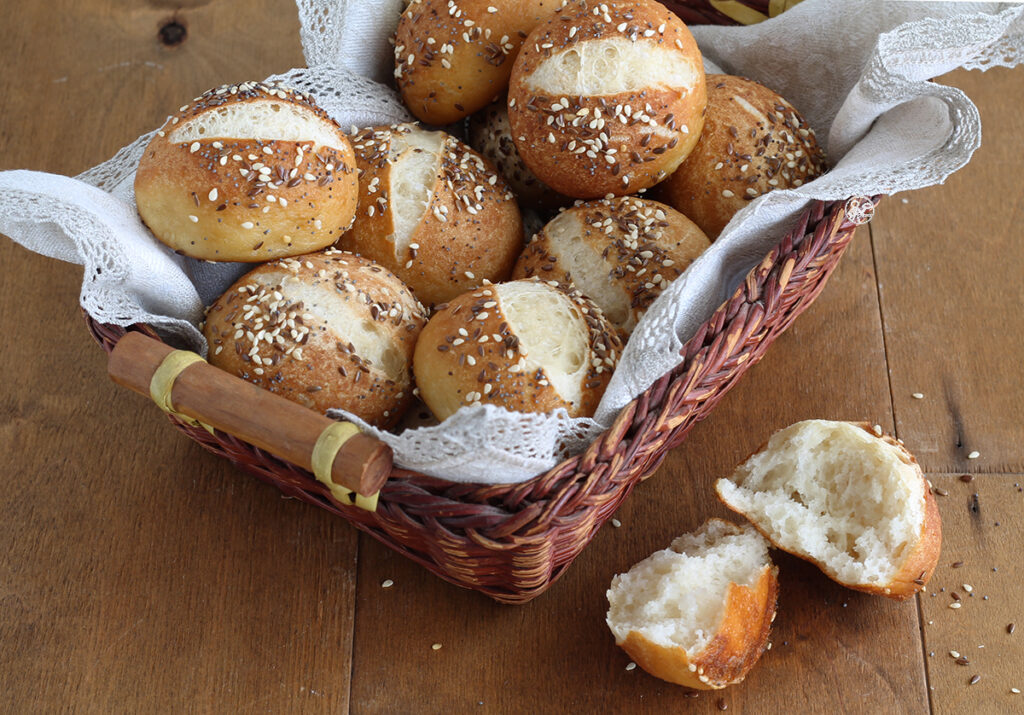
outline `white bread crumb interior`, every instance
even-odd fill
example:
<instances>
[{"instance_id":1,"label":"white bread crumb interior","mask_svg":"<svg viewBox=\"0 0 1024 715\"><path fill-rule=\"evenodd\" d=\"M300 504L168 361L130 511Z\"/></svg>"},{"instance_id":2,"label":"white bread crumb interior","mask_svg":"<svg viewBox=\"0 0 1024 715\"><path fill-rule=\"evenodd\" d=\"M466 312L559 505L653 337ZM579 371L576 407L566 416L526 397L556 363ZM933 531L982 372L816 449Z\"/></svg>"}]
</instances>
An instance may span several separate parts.
<instances>
[{"instance_id":1,"label":"white bread crumb interior","mask_svg":"<svg viewBox=\"0 0 1024 715\"><path fill-rule=\"evenodd\" d=\"M532 281L515 281L493 286L510 330L519 340L519 350L525 359L524 372L531 373L541 368L551 384L563 399L578 405L582 403L582 384L588 368L589 345L587 324L577 308L569 298L560 291L540 282Z\"/></svg>"},{"instance_id":2,"label":"white bread crumb interior","mask_svg":"<svg viewBox=\"0 0 1024 715\"><path fill-rule=\"evenodd\" d=\"M610 605L607 622L618 643L622 643L632 631L659 646L683 648L691 657L703 649L719 629L725 615L727 595L730 583L753 588L770 561L767 541L751 526L740 527L714 518L695 531L676 538L670 548L659 551L633 566L627 573L616 575L607 594Z\"/></svg>"},{"instance_id":3,"label":"white bread crumb interior","mask_svg":"<svg viewBox=\"0 0 1024 715\"><path fill-rule=\"evenodd\" d=\"M324 146L341 151L346 150L338 128L306 108L285 101L265 99L231 103L202 112L194 118L182 121L169 135L171 143L189 143L197 141L217 139L260 139L268 141L310 142L316 146Z\"/></svg>"},{"instance_id":4,"label":"white bread crumb interior","mask_svg":"<svg viewBox=\"0 0 1024 715\"><path fill-rule=\"evenodd\" d=\"M427 209L431 201L442 159L443 147L446 135L441 132L425 131L413 125L402 125L399 130L391 132L388 160L390 164L390 189L388 196L391 206L394 235L390 238L394 241L396 259L404 260L412 236Z\"/></svg>"},{"instance_id":5,"label":"white bread crumb interior","mask_svg":"<svg viewBox=\"0 0 1024 715\"><path fill-rule=\"evenodd\" d=\"M715 487L724 502L757 524L776 546L821 563L838 582L885 585L901 567L920 538L925 516L924 482L904 451L851 423L809 419L786 428L772 436L766 447L744 462L729 479L719 480Z\"/></svg>"}]
</instances>

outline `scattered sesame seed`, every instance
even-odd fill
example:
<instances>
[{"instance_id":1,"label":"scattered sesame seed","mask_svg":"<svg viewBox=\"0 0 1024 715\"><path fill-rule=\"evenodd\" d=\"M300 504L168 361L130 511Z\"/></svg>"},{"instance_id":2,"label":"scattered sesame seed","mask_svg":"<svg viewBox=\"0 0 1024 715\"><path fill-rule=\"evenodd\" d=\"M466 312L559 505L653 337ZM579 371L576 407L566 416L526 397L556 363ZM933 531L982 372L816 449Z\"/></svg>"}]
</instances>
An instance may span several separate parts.
<instances>
[{"instance_id":1,"label":"scattered sesame seed","mask_svg":"<svg viewBox=\"0 0 1024 715\"><path fill-rule=\"evenodd\" d=\"M440 643L435 643L430 647L435 651L439 650L442 648L442 644Z\"/></svg>"},{"instance_id":2,"label":"scattered sesame seed","mask_svg":"<svg viewBox=\"0 0 1024 715\"><path fill-rule=\"evenodd\" d=\"M976 459L980 457L980 453L977 451L971 451L967 456L968 459Z\"/></svg>"},{"instance_id":3,"label":"scattered sesame seed","mask_svg":"<svg viewBox=\"0 0 1024 715\"><path fill-rule=\"evenodd\" d=\"M614 528L618 528L621 527L621 522L616 518L611 518L611 523Z\"/></svg>"},{"instance_id":4,"label":"scattered sesame seed","mask_svg":"<svg viewBox=\"0 0 1024 715\"><path fill-rule=\"evenodd\" d=\"M630 662L625 666L626 671L630 671L634 670L637 666L635 662Z\"/></svg>"},{"instance_id":5,"label":"scattered sesame seed","mask_svg":"<svg viewBox=\"0 0 1024 715\"><path fill-rule=\"evenodd\" d=\"M190 221L194 223L198 223L198 217L194 215L189 215L188 217Z\"/></svg>"},{"instance_id":6,"label":"scattered sesame seed","mask_svg":"<svg viewBox=\"0 0 1024 715\"><path fill-rule=\"evenodd\" d=\"M962 607L962 603L958 601L955 601L949 604L949 608L954 609L958 609Z\"/></svg>"},{"instance_id":7,"label":"scattered sesame seed","mask_svg":"<svg viewBox=\"0 0 1024 715\"><path fill-rule=\"evenodd\" d=\"M391 579L385 579L381 584L382 589L383 588L389 588L393 586L395 582Z\"/></svg>"},{"instance_id":8,"label":"scattered sesame seed","mask_svg":"<svg viewBox=\"0 0 1024 715\"><path fill-rule=\"evenodd\" d=\"M915 399L922 399L924 398L924 394L919 392L916 392L911 395Z\"/></svg>"}]
</instances>

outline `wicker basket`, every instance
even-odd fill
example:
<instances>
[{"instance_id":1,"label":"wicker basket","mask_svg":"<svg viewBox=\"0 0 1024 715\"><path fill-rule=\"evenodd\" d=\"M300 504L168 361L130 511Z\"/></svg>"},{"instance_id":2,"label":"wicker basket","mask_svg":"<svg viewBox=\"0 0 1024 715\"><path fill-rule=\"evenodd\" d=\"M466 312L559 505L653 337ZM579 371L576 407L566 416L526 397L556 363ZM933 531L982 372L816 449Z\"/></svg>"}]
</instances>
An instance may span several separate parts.
<instances>
[{"instance_id":1,"label":"wicker basket","mask_svg":"<svg viewBox=\"0 0 1024 715\"><path fill-rule=\"evenodd\" d=\"M857 225L848 218L844 203L816 203L802 214L795 225L683 348L683 363L657 381L622 411L613 425L583 453L526 482L512 485L481 485L453 483L395 467L381 491L375 513L331 500L328 488L304 470L225 433L190 426L171 415L171 422L194 440L289 495L346 517L358 528L452 583L479 591L503 603L524 603L542 593L559 577L636 485L655 471L670 448L679 444L696 421L703 419L746 370L761 359L770 345L819 294L850 240ZM125 328L97 323L85 315L93 336L109 353L125 333ZM725 22L729 20L695 8L707 4L694 1L669 4L686 20ZM156 336L150 326L136 325L128 329Z\"/></svg>"}]
</instances>

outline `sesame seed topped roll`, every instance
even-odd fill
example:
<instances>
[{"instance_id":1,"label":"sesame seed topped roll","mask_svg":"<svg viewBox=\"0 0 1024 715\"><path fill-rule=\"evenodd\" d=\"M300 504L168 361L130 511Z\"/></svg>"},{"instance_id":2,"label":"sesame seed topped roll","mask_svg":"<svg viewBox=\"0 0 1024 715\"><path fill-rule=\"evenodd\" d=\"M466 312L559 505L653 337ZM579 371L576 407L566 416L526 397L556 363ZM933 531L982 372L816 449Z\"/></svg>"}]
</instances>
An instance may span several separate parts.
<instances>
[{"instance_id":1,"label":"sesame seed topped roll","mask_svg":"<svg viewBox=\"0 0 1024 715\"><path fill-rule=\"evenodd\" d=\"M751 80L727 75L708 75L708 105L704 130L696 147L679 169L658 188L661 198L691 218L714 241L734 215L751 200L774 189L796 188L822 174L827 168L824 154L817 142L814 132L790 103L771 90Z\"/></svg>"},{"instance_id":2,"label":"sesame seed topped roll","mask_svg":"<svg viewBox=\"0 0 1024 715\"><path fill-rule=\"evenodd\" d=\"M526 164L543 181L557 191L576 198L595 198L636 193L661 181L685 159L700 135L706 101L705 78L701 55L689 30L680 19L655 0L610 0L604 4L577 0L570 2L531 33L517 59L510 83L508 106L513 137Z\"/></svg>"},{"instance_id":3,"label":"sesame seed topped roll","mask_svg":"<svg viewBox=\"0 0 1024 715\"><path fill-rule=\"evenodd\" d=\"M477 111L506 91L514 61L528 33L562 4L561 0L413 0L400 18L395 41L395 77L405 104L417 118L429 124L443 125L455 122Z\"/></svg>"},{"instance_id":4,"label":"sesame seed topped roll","mask_svg":"<svg viewBox=\"0 0 1024 715\"><path fill-rule=\"evenodd\" d=\"M629 196L579 204L561 213L533 238L516 264L513 278L537 276L543 279L571 283L596 303L608 319L625 335L630 334L653 300L711 244L695 223L670 207L657 202Z\"/></svg>"},{"instance_id":5,"label":"sesame seed topped roll","mask_svg":"<svg viewBox=\"0 0 1024 715\"><path fill-rule=\"evenodd\" d=\"M463 295L438 310L422 332L414 357L414 370L421 397L437 418L444 421L462 406L489 403L514 411L547 413L562 407L573 417L593 415L622 353L622 341L595 305L576 290L532 279L487 286Z\"/></svg>"},{"instance_id":6,"label":"sesame seed topped roll","mask_svg":"<svg viewBox=\"0 0 1024 715\"><path fill-rule=\"evenodd\" d=\"M353 137L360 175L360 199L356 218L350 230L340 239L339 247L366 257L388 268L404 281L426 305L450 300L488 280L497 281L507 278L523 245L522 219L514 195L486 161L462 142L444 132L423 130L414 124L365 129Z\"/></svg>"},{"instance_id":7,"label":"sesame seed topped roll","mask_svg":"<svg viewBox=\"0 0 1024 715\"><path fill-rule=\"evenodd\" d=\"M140 160L134 186L139 215L158 239L176 251L202 260L255 262L308 253L332 244L352 222L358 194L354 157L350 143L335 122L305 94L275 83L248 82L210 90L178 110L155 135Z\"/></svg>"},{"instance_id":8,"label":"sesame seed topped roll","mask_svg":"<svg viewBox=\"0 0 1024 715\"><path fill-rule=\"evenodd\" d=\"M332 408L342 408L381 428L394 426L412 399L411 364L415 343L426 320L426 311L404 284L387 270L360 257L333 249L318 253L283 259L260 266L243 277L209 308L203 331L210 345L209 363L320 413Z\"/></svg>"}]
</instances>

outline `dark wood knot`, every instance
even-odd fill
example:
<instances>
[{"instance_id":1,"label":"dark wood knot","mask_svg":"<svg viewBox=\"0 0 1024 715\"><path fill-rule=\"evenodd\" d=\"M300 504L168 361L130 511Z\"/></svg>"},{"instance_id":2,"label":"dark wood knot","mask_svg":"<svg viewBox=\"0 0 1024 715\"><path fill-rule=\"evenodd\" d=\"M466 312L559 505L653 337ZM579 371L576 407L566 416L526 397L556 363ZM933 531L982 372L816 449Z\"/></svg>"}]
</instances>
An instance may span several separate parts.
<instances>
[{"instance_id":1,"label":"dark wood knot","mask_svg":"<svg viewBox=\"0 0 1024 715\"><path fill-rule=\"evenodd\" d=\"M158 33L159 42L168 47L174 47L183 43L187 37L187 27L176 19L171 19L160 26Z\"/></svg>"}]
</instances>

